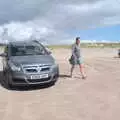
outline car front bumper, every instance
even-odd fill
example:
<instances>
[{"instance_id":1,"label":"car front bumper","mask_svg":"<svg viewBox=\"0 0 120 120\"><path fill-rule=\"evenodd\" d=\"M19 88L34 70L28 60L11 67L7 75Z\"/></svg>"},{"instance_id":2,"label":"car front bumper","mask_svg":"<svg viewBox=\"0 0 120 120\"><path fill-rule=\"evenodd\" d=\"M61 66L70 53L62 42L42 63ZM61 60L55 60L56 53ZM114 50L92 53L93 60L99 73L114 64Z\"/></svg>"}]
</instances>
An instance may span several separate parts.
<instances>
[{"instance_id":1,"label":"car front bumper","mask_svg":"<svg viewBox=\"0 0 120 120\"><path fill-rule=\"evenodd\" d=\"M24 85L31 85L44 84L52 82L56 82L59 76L59 69L57 68L56 70L51 72L52 71L49 72L37 74L27 74L16 72L12 72L10 73L11 79L10 81L11 85L21 85L19 86ZM42 75L43 74L48 74L48 77L44 78L36 79L31 79L31 76Z\"/></svg>"}]
</instances>

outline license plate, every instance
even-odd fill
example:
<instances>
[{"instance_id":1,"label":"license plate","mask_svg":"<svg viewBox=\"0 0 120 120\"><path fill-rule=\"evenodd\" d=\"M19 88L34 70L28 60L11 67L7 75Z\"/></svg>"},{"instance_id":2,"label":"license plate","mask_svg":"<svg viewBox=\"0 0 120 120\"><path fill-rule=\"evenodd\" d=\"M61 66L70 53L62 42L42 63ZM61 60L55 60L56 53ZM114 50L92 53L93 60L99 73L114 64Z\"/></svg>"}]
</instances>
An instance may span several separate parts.
<instances>
[{"instance_id":1,"label":"license plate","mask_svg":"<svg viewBox=\"0 0 120 120\"><path fill-rule=\"evenodd\" d=\"M37 79L48 78L48 74L43 74L41 75L33 75L32 74L31 79Z\"/></svg>"}]
</instances>

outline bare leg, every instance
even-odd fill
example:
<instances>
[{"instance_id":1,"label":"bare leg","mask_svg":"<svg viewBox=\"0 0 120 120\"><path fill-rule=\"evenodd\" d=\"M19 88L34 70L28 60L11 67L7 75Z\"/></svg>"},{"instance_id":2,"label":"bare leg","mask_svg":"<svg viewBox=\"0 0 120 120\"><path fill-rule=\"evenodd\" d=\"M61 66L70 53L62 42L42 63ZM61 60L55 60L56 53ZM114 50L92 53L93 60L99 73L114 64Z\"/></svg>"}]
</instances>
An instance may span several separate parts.
<instances>
[{"instance_id":1,"label":"bare leg","mask_svg":"<svg viewBox=\"0 0 120 120\"><path fill-rule=\"evenodd\" d=\"M82 75L82 78L85 79L86 77L84 70L83 66L84 68L83 64L80 64L79 67L80 67L80 71Z\"/></svg>"},{"instance_id":2,"label":"bare leg","mask_svg":"<svg viewBox=\"0 0 120 120\"><path fill-rule=\"evenodd\" d=\"M71 69L71 73L70 75L72 78L73 71L75 67L75 65L72 65Z\"/></svg>"}]
</instances>

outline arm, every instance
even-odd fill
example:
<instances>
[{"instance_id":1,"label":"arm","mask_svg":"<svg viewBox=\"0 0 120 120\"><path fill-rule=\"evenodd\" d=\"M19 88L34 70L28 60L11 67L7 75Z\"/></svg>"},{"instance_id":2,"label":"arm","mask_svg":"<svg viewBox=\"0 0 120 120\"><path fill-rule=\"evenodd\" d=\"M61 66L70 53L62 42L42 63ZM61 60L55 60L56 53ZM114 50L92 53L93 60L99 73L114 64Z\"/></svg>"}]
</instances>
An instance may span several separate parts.
<instances>
[{"instance_id":1,"label":"arm","mask_svg":"<svg viewBox=\"0 0 120 120\"><path fill-rule=\"evenodd\" d=\"M73 45L72 48L72 53L73 57L76 57L75 52L75 45Z\"/></svg>"}]
</instances>

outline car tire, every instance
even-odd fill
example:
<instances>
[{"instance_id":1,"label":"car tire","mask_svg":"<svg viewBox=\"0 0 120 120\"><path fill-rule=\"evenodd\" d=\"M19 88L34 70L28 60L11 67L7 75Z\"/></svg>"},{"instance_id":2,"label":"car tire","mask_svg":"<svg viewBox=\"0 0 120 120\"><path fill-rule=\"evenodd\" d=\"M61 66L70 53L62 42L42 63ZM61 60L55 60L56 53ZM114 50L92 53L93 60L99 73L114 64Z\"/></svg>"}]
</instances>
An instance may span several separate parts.
<instances>
[{"instance_id":1,"label":"car tire","mask_svg":"<svg viewBox=\"0 0 120 120\"><path fill-rule=\"evenodd\" d=\"M55 85L56 81L52 81L48 84L50 87Z\"/></svg>"},{"instance_id":2,"label":"car tire","mask_svg":"<svg viewBox=\"0 0 120 120\"><path fill-rule=\"evenodd\" d=\"M6 71L4 71L4 81L5 85L9 90L12 86L11 81L10 83L11 78L8 72Z\"/></svg>"},{"instance_id":3,"label":"car tire","mask_svg":"<svg viewBox=\"0 0 120 120\"><path fill-rule=\"evenodd\" d=\"M52 80L52 84L55 85L59 78L59 75L57 74L54 80L53 82Z\"/></svg>"}]
</instances>

